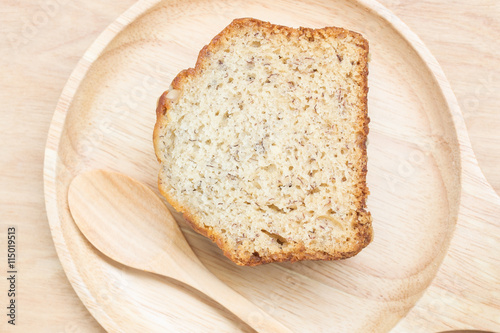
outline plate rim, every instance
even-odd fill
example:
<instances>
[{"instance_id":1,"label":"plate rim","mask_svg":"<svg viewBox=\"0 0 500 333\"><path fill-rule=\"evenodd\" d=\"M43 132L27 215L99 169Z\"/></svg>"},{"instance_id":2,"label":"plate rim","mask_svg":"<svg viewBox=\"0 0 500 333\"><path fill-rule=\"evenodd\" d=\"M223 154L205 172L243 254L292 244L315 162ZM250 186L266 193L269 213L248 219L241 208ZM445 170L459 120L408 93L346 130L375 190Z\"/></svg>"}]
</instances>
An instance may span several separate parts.
<instances>
[{"instance_id":1,"label":"plate rim","mask_svg":"<svg viewBox=\"0 0 500 333\"><path fill-rule=\"evenodd\" d=\"M50 125L44 153L43 176L45 206L51 234L59 260L72 287L84 305L104 329L112 331L120 331L121 327L104 311L100 310L99 305L88 289L74 262L71 258L61 226L57 204L55 188L56 184L55 180L61 136L69 107L82 81L86 76L94 61L99 58L111 41L131 23L164 0L138 0L104 29L84 53L71 73L59 97ZM419 37L397 16L376 0L355 0L361 6L368 9L388 23L394 30L398 32L423 61L439 87L441 93L451 115L456 134L458 146L458 157L461 163L460 178L460 188L463 187L463 175L465 171L465 161L477 163L465 125L465 121L456 97L447 78L437 60ZM462 202L460 194L458 216L453 226L459 221ZM451 233L450 242L454 235L454 229ZM440 271L444 257L436 274ZM483 172L479 175L484 178Z\"/></svg>"}]
</instances>

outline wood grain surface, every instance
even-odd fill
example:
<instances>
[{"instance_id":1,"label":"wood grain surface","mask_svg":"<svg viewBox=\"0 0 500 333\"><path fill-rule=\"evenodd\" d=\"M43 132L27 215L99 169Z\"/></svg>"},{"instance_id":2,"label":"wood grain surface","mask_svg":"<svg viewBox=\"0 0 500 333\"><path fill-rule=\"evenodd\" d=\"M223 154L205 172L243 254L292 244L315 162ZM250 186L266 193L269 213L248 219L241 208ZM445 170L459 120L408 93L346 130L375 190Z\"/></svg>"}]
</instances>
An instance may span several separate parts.
<instances>
[{"instance_id":1,"label":"wood grain surface","mask_svg":"<svg viewBox=\"0 0 500 333\"><path fill-rule=\"evenodd\" d=\"M49 230L44 208L42 171L44 146L49 124L63 86L80 57L97 35L134 1L93 1L80 2L64 0L19 2L8 0L0 5L2 16L0 47L2 68L0 98L5 108L0 114L1 137L4 145L1 151L0 190L2 213L0 246L5 246L6 225L16 225L19 231L19 289L18 328L23 331L50 332L94 332L102 330L81 303L69 284L57 257ZM422 38L441 64L463 109L473 146L482 169L496 190L500 193L500 175L496 172L500 156L498 144L500 135L499 126L500 113L497 109L500 98L495 92L500 88L500 50L496 38L500 32L499 22L500 10L498 1L434 1L384 0L380 2L392 10ZM467 304L456 305L450 297L441 307L463 307L467 311ZM1 302L7 301L3 290L7 290L6 280L0 279ZM460 292L467 294L473 285L463 286ZM7 327L5 321L0 321L0 331ZM443 286L452 277L441 277ZM466 233L456 240L467 242ZM6 265L3 261L0 265L3 271ZM452 328L457 323L447 323Z\"/></svg>"}]
</instances>

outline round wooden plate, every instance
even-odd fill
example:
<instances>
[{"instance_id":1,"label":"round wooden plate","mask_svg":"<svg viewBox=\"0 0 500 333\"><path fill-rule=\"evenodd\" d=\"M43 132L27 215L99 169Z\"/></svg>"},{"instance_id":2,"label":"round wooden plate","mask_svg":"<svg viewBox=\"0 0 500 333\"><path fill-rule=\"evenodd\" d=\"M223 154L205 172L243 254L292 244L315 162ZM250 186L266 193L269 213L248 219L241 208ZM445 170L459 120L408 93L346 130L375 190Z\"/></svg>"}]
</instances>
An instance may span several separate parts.
<instances>
[{"instance_id":1,"label":"round wooden plate","mask_svg":"<svg viewBox=\"0 0 500 333\"><path fill-rule=\"evenodd\" d=\"M89 244L76 227L68 209L67 190L71 179L86 169L103 168L128 174L156 190L158 165L153 152L152 137L157 99L178 72L195 64L199 50L234 18L253 17L283 25L312 27L339 26L363 33L370 43L369 114L371 119L368 152L368 183L371 193L367 204L374 217L375 240L353 259L334 262L310 262L271 264L253 268L237 266L228 261L214 244L190 230L177 215L178 220L189 242L206 266L223 281L293 330L299 332L319 332L434 331L469 328L494 329L500 320L499 239L500 200L486 182L477 165L457 102L439 65L422 43L400 20L374 0L256 0L205 0L163 1L145 0L137 3L105 30L80 61L63 91L52 122L47 144L44 174L47 211L56 248L67 275L82 301L104 328L110 331L165 331L186 332L252 330L231 314L206 297L174 281L127 268L105 257Z\"/></svg>"}]
</instances>

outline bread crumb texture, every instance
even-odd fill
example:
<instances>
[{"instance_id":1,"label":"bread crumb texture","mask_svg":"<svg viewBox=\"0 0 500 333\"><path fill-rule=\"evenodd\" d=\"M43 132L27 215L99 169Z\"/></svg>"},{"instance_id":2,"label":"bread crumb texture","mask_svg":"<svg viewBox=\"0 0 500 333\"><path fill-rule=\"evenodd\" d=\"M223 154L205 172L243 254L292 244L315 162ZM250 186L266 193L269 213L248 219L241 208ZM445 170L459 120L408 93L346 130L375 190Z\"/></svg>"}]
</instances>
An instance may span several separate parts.
<instances>
[{"instance_id":1,"label":"bread crumb texture","mask_svg":"<svg viewBox=\"0 0 500 333\"><path fill-rule=\"evenodd\" d=\"M372 240L371 216L365 209L365 200L368 194L366 183L366 140L368 132L367 101L367 67L368 43L361 35L344 29L332 27L317 29L283 27L253 19L236 19L201 50L195 67L181 72L159 100L154 135L155 152L161 164L159 178L159 190L175 208L182 213L194 229L216 242L226 256L239 265L254 265L271 262L306 260L331 260L354 256Z\"/></svg>"}]
</instances>

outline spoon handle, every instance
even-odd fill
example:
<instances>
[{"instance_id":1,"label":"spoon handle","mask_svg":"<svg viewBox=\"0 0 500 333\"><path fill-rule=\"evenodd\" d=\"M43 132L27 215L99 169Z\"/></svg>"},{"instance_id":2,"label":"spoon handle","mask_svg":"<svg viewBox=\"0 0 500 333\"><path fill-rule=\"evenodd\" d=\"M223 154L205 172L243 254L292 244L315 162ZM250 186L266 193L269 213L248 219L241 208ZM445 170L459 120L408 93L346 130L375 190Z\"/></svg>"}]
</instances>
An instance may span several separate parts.
<instances>
[{"instance_id":1,"label":"spoon handle","mask_svg":"<svg viewBox=\"0 0 500 333\"><path fill-rule=\"evenodd\" d=\"M201 262L191 261L188 265L187 261L183 267L186 274L182 281L210 297L242 320L258 332L281 333L288 333L293 332L257 306L228 286L220 280L204 266Z\"/></svg>"}]
</instances>

